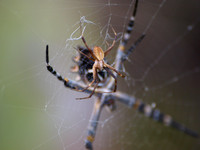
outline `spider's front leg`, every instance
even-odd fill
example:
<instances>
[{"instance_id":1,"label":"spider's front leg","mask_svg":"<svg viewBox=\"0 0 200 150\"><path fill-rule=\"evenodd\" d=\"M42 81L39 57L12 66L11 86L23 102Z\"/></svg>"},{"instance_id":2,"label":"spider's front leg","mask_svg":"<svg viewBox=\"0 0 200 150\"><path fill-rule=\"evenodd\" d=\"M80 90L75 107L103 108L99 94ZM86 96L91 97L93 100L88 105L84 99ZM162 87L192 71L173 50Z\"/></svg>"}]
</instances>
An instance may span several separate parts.
<instances>
[{"instance_id":1,"label":"spider's front leg","mask_svg":"<svg viewBox=\"0 0 200 150\"><path fill-rule=\"evenodd\" d=\"M97 60L96 56L94 55L92 50L91 50L87 44L82 32L81 26L80 25L81 33L82 33L81 38L84 44L94 59Z\"/></svg>"},{"instance_id":2,"label":"spider's front leg","mask_svg":"<svg viewBox=\"0 0 200 150\"><path fill-rule=\"evenodd\" d=\"M95 61L95 59L91 57L90 57L84 53L80 50L76 48L75 48L79 53L86 57L90 60Z\"/></svg>"},{"instance_id":3,"label":"spider's front leg","mask_svg":"<svg viewBox=\"0 0 200 150\"><path fill-rule=\"evenodd\" d=\"M71 89L76 90L79 86L76 85L75 87L74 83L67 78L62 77L55 69L54 71L54 68L50 65L49 60L49 56L48 45L46 45L46 64L47 70L55 76L56 76L58 80L62 81L64 83L65 87L67 87Z\"/></svg>"}]
</instances>

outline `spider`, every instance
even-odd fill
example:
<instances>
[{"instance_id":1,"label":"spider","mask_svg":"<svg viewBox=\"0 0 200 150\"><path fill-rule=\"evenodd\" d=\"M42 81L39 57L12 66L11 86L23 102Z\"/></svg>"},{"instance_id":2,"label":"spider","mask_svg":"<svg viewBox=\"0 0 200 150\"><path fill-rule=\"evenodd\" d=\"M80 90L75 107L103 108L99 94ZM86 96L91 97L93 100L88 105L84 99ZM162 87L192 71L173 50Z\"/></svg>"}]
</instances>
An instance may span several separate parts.
<instances>
[{"instance_id":1,"label":"spider","mask_svg":"<svg viewBox=\"0 0 200 150\"><path fill-rule=\"evenodd\" d=\"M117 73L117 74L123 78L126 76L124 75L119 72L113 67L108 64L104 61L104 58L107 56L114 46L116 41L117 35L114 29L112 27L113 32L115 36L114 40L113 40L112 44L107 50L103 51L101 47L97 46L94 46L93 50L89 48L83 35L83 33L81 37L81 38L83 42L91 56L92 57L90 57L78 49L77 49L79 53L83 55L89 59L90 60L94 62L93 67L92 65L93 75L93 79L88 85L88 86L81 90L77 90L82 92L86 90L90 87L95 83L92 93L87 97L79 98L75 98L78 99L86 99L91 98L91 97L94 93L99 83L100 82L98 77L97 74L98 71L102 71L104 68L108 73L108 74L112 76L115 80L115 85L113 91L114 92L116 92L117 88L117 80L116 76L111 72L113 71Z\"/></svg>"}]
</instances>

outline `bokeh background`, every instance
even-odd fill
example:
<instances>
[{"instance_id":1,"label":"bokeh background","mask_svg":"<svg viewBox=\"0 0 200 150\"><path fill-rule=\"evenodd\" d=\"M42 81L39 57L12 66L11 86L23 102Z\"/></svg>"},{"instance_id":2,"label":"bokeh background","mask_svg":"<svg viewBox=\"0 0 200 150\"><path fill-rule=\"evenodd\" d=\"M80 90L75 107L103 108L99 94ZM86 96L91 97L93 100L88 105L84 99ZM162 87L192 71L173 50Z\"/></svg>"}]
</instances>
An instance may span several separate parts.
<instances>
[{"instance_id":1,"label":"bokeh background","mask_svg":"<svg viewBox=\"0 0 200 150\"><path fill-rule=\"evenodd\" d=\"M106 34L110 24L114 27L119 36L124 32L128 17L131 13L134 1L106 0L42 0L38 1L28 0L0 0L0 150L7 150L55 150L62 150L66 149L73 150L84 149L84 141L94 101L94 96L91 100L78 101L74 98L85 96L85 94L72 91L64 88L62 84L47 71L45 65L45 47L48 43L50 47L50 60L52 65L62 74L72 79L76 79L76 74L70 73L70 68L74 63L70 60L78 53L72 48L78 45L82 45L81 40L67 40L78 27L81 15L96 24L88 24L84 33L89 45L101 45L104 49L107 45L103 42L106 38ZM136 21L135 30L129 44L142 34L150 23L144 40L130 58L129 62L125 63L126 72L130 75L125 80L119 79L118 89L142 99L146 104L155 102L162 112L172 115L175 119L190 128L200 133L200 83L200 37L200 0L178 0L174 1L166 0L140 0ZM104 109L102 113L94 144L95 150L130 150L134 149L143 150L149 149L158 150L175 150L179 149L190 150L200 150L200 141L170 128L165 127L151 120L117 102L117 111L110 113ZM114 59L115 50L108 58L111 63ZM160 6L161 7L155 18L151 20ZM73 38L80 36L78 31L73 36ZM113 41L107 37L108 42ZM112 32L108 31L112 37Z\"/></svg>"}]
</instances>

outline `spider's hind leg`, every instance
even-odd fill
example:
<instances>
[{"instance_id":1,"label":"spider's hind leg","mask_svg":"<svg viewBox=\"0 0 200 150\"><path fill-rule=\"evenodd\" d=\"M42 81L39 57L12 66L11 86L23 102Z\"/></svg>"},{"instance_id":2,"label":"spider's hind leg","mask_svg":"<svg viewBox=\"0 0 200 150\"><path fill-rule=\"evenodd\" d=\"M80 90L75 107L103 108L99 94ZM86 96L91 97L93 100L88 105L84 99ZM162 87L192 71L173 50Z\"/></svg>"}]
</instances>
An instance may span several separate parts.
<instances>
[{"instance_id":1,"label":"spider's hind leg","mask_svg":"<svg viewBox=\"0 0 200 150\"><path fill-rule=\"evenodd\" d=\"M79 100L86 99L91 98L91 97L94 93L96 88L97 88L99 82L96 82L96 83L92 92L88 97L78 98L75 99Z\"/></svg>"},{"instance_id":2,"label":"spider's hind leg","mask_svg":"<svg viewBox=\"0 0 200 150\"><path fill-rule=\"evenodd\" d=\"M93 67L93 81L85 88L81 90L77 90L77 91L81 91L82 92L86 90L93 85L93 84L96 80L96 83L92 92L88 97L80 98L75 98L78 100L90 98L94 93L96 88L97 88L99 81L97 74L97 69L94 65Z\"/></svg>"},{"instance_id":3,"label":"spider's hind leg","mask_svg":"<svg viewBox=\"0 0 200 150\"><path fill-rule=\"evenodd\" d=\"M83 92L93 85L93 84L95 81L94 79L88 86L83 89L79 90L77 88L77 91L82 92Z\"/></svg>"}]
</instances>

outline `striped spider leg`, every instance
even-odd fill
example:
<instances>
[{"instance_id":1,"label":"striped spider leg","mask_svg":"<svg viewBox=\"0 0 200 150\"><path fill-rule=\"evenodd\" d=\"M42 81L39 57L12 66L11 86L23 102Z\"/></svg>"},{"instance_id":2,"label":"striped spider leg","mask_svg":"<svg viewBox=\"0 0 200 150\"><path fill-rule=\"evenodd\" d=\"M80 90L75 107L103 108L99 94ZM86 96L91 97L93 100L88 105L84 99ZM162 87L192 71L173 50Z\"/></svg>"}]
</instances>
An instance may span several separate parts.
<instances>
[{"instance_id":1,"label":"striped spider leg","mask_svg":"<svg viewBox=\"0 0 200 150\"><path fill-rule=\"evenodd\" d=\"M75 82L71 80L70 80L67 78L62 77L56 70L55 71L51 65L50 66L49 60L49 56L48 45L46 45L46 66L48 71L58 78L58 80L62 81L64 83L65 87L67 87L73 90L75 90L79 88L83 88Z\"/></svg>"},{"instance_id":2,"label":"striped spider leg","mask_svg":"<svg viewBox=\"0 0 200 150\"><path fill-rule=\"evenodd\" d=\"M138 1L140 0L136 0L134 7L134 9L131 17L130 18L126 31L121 42L119 46L119 50L123 52L123 56L121 57L121 61L123 62L128 59L128 57L133 51L140 43L144 39L145 35L144 33L132 44L130 48L126 50L125 47L127 45L129 38L130 40L131 33L134 27L135 23L135 19L137 11L138 5Z\"/></svg>"}]
</instances>

